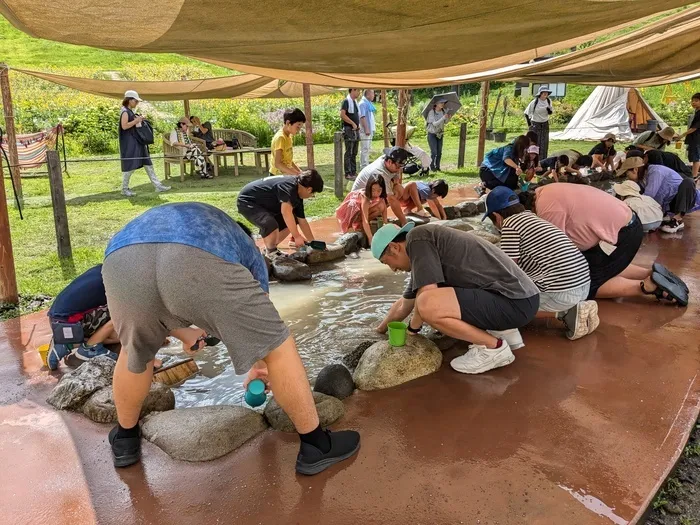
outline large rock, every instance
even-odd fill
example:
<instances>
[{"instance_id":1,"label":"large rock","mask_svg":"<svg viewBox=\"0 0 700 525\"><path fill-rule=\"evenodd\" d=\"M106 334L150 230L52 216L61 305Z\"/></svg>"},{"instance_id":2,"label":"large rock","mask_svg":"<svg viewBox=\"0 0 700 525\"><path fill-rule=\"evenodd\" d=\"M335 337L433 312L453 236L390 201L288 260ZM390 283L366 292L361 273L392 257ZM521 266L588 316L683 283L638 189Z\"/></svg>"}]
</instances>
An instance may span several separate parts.
<instances>
[{"instance_id":1,"label":"large rock","mask_svg":"<svg viewBox=\"0 0 700 525\"><path fill-rule=\"evenodd\" d=\"M273 275L281 281L297 281L308 280L312 278L312 273L310 267L306 264L294 260L287 257L277 257L272 263Z\"/></svg>"},{"instance_id":2,"label":"large rock","mask_svg":"<svg viewBox=\"0 0 700 525\"><path fill-rule=\"evenodd\" d=\"M334 397L318 392L313 392L313 396L321 426L325 427L332 424L344 415L344 407L342 402ZM265 417L271 426L276 430L284 432L296 432L295 428L287 414L282 409L273 397L267 404L264 411Z\"/></svg>"},{"instance_id":3,"label":"large rock","mask_svg":"<svg viewBox=\"0 0 700 525\"><path fill-rule=\"evenodd\" d=\"M417 226L428 224L432 220L428 217L423 217L413 214L409 214L405 216L407 220L412 222Z\"/></svg>"},{"instance_id":4,"label":"large rock","mask_svg":"<svg viewBox=\"0 0 700 525\"><path fill-rule=\"evenodd\" d=\"M303 248L289 254L286 256L294 260L303 263L307 263L308 256L308 252L306 248Z\"/></svg>"},{"instance_id":5,"label":"large rock","mask_svg":"<svg viewBox=\"0 0 700 525\"><path fill-rule=\"evenodd\" d=\"M266 265L269 278L270 277L272 277L272 263L270 259L265 255L263 255Z\"/></svg>"},{"instance_id":6,"label":"large rock","mask_svg":"<svg viewBox=\"0 0 700 525\"><path fill-rule=\"evenodd\" d=\"M261 415L245 407L224 405L184 408L149 414L141 426L144 437L159 447L173 458L186 461L209 461L228 454L268 427Z\"/></svg>"},{"instance_id":7,"label":"large rock","mask_svg":"<svg viewBox=\"0 0 700 525\"><path fill-rule=\"evenodd\" d=\"M83 414L90 419L99 423L111 423L117 421L117 413L114 403L112 386L101 389L87 399L82 408ZM140 418L144 417L152 412L164 412L175 408L175 397L173 392L167 385L160 383L152 383L149 393L146 398L141 409Z\"/></svg>"},{"instance_id":8,"label":"large rock","mask_svg":"<svg viewBox=\"0 0 700 525\"><path fill-rule=\"evenodd\" d=\"M112 384L112 379L116 362L105 356L99 356L84 363L62 377L47 399L48 403L58 409L79 409L87 399L95 392Z\"/></svg>"},{"instance_id":9,"label":"large rock","mask_svg":"<svg viewBox=\"0 0 700 525\"><path fill-rule=\"evenodd\" d=\"M477 213L481 213L482 214L486 212L486 210L485 197L481 197L477 202Z\"/></svg>"},{"instance_id":10,"label":"large rock","mask_svg":"<svg viewBox=\"0 0 700 525\"><path fill-rule=\"evenodd\" d=\"M339 244L328 244L326 250L321 250L309 249L306 264L317 264L329 262L345 258L345 247Z\"/></svg>"},{"instance_id":11,"label":"large rock","mask_svg":"<svg viewBox=\"0 0 700 525\"><path fill-rule=\"evenodd\" d=\"M459 204L454 207L459 211L461 217L468 217L477 215L479 213L477 203L476 201L467 201Z\"/></svg>"},{"instance_id":12,"label":"large rock","mask_svg":"<svg viewBox=\"0 0 700 525\"><path fill-rule=\"evenodd\" d=\"M344 234L338 238L337 243L338 244L344 247L345 254L348 255L351 253L359 251L362 247L366 246L366 238L364 234L359 232L350 232L345 234Z\"/></svg>"},{"instance_id":13,"label":"large rock","mask_svg":"<svg viewBox=\"0 0 700 525\"><path fill-rule=\"evenodd\" d=\"M319 372L314 385L314 391L329 395L341 400L353 394L355 386L352 376L348 369L342 364L335 363L326 366Z\"/></svg>"},{"instance_id":14,"label":"large rock","mask_svg":"<svg viewBox=\"0 0 700 525\"><path fill-rule=\"evenodd\" d=\"M497 244L500 243L500 236L496 235L485 230L480 229L476 229L470 232L478 236L487 241L493 244Z\"/></svg>"},{"instance_id":15,"label":"large rock","mask_svg":"<svg viewBox=\"0 0 700 525\"><path fill-rule=\"evenodd\" d=\"M437 224L462 231L472 231L473 227L468 223L461 219L456 219L452 220L448 220L434 221L435 224Z\"/></svg>"},{"instance_id":16,"label":"large rock","mask_svg":"<svg viewBox=\"0 0 700 525\"><path fill-rule=\"evenodd\" d=\"M341 358L341 362L351 371L355 370L358 364L360 359L367 349L377 342L375 341L364 341L358 345L355 349L351 351L346 354Z\"/></svg>"},{"instance_id":17,"label":"large rock","mask_svg":"<svg viewBox=\"0 0 700 525\"><path fill-rule=\"evenodd\" d=\"M453 206L445 206L444 209L446 216L447 220L452 220L456 219L460 217L460 215Z\"/></svg>"},{"instance_id":18,"label":"large rock","mask_svg":"<svg viewBox=\"0 0 700 525\"><path fill-rule=\"evenodd\" d=\"M375 390L393 387L423 376L436 372L440 368L442 361L442 353L435 344L424 337L419 335L413 336L408 335L405 347L393 347L386 341L381 341L368 348L360 360L353 376L357 388L364 390Z\"/></svg>"}]
</instances>

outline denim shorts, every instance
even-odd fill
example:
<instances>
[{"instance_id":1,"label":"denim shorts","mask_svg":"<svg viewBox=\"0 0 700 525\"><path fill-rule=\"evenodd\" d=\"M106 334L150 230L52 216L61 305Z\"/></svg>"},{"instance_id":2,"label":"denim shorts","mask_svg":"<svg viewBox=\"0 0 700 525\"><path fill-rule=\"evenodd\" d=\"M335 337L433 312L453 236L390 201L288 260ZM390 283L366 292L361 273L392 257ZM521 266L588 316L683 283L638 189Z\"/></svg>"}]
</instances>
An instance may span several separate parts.
<instances>
[{"instance_id":1,"label":"denim shorts","mask_svg":"<svg viewBox=\"0 0 700 525\"><path fill-rule=\"evenodd\" d=\"M584 285L569 290L550 292L540 292L540 303L539 310L549 312L565 312L577 304L586 300L589 293L590 285L590 281Z\"/></svg>"}]
</instances>

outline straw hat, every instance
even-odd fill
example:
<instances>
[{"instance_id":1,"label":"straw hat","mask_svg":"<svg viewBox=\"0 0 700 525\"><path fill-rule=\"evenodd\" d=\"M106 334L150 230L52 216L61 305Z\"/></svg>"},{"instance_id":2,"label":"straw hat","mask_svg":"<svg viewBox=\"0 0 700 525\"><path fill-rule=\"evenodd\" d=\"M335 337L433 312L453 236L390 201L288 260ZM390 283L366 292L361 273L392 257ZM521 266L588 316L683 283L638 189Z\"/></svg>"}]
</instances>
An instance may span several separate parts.
<instances>
[{"instance_id":1,"label":"straw hat","mask_svg":"<svg viewBox=\"0 0 700 525\"><path fill-rule=\"evenodd\" d=\"M625 182L619 183L613 185L613 189L617 195L625 197L628 196L640 196L641 192L640 186L634 181L630 180L626 180Z\"/></svg>"},{"instance_id":2,"label":"straw hat","mask_svg":"<svg viewBox=\"0 0 700 525\"><path fill-rule=\"evenodd\" d=\"M616 136L614 133L608 133L600 140L603 142L610 140L614 142L614 143L617 141Z\"/></svg>"},{"instance_id":3,"label":"straw hat","mask_svg":"<svg viewBox=\"0 0 700 525\"><path fill-rule=\"evenodd\" d=\"M659 136L668 142L671 142L676 135L676 133L672 127L668 126L658 132Z\"/></svg>"},{"instance_id":4,"label":"straw hat","mask_svg":"<svg viewBox=\"0 0 700 525\"><path fill-rule=\"evenodd\" d=\"M644 165L643 159L639 157L631 157L626 159L618 170L615 172L618 177L625 175L627 171L636 168L638 168Z\"/></svg>"}]
</instances>

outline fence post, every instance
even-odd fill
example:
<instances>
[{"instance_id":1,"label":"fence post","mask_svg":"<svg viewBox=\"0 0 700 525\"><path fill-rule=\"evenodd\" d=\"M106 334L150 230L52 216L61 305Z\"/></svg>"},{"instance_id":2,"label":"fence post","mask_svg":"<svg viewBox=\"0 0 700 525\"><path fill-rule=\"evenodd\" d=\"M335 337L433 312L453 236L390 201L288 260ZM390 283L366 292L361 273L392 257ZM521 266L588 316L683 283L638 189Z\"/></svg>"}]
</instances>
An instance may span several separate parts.
<instances>
[{"instance_id":1,"label":"fence post","mask_svg":"<svg viewBox=\"0 0 700 525\"><path fill-rule=\"evenodd\" d=\"M9 78L9 68L4 64L0 63L0 92L2 96L2 102L4 110L5 129L8 149L10 166L8 167L20 205L24 203L20 168L15 127L14 114Z\"/></svg>"},{"instance_id":2,"label":"fence post","mask_svg":"<svg viewBox=\"0 0 700 525\"><path fill-rule=\"evenodd\" d=\"M465 155L467 132L467 127L466 123L462 123L460 126L459 144L458 151L458 161L457 165L458 169L464 168L465 162Z\"/></svg>"},{"instance_id":3,"label":"fence post","mask_svg":"<svg viewBox=\"0 0 700 525\"><path fill-rule=\"evenodd\" d=\"M50 187L54 216L58 254L60 259L72 257L72 252L65 199L63 181L60 160L57 152L50 149L47 153L47 159Z\"/></svg>"},{"instance_id":4,"label":"fence post","mask_svg":"<svg viewBox=\"0 0 700 525\"><path fill-rule=\"evenodd\" d=\"M334 135L334 183L335 195L337 198L342 200L344 197L344 188L345 184L344 182L343 159L343 132L337 131Z\"/></svg>"},{"instance_id":5,"label":"fence post","mask_svg":"<svg viewBox=\"0 0 700 525\"><path fill-rule=\"evenodd\" d=\"M476 166L480 166L484 157L488 111L488 104L489 98L490 84L489 80L481 83L481 105L479 125L479 129L477 153Z\"/></svg>"},{"instance_id":6,"label":"fence post","mask_svg":"<svg viewBox=\"0 0 700 525\"><path fill-rule=\"evenodd\" d=\"M18 304L19 301L11 237L8 208L4 184L3 159L0 153L0 259L0 303Z\"/></svg>"}]
</instances>

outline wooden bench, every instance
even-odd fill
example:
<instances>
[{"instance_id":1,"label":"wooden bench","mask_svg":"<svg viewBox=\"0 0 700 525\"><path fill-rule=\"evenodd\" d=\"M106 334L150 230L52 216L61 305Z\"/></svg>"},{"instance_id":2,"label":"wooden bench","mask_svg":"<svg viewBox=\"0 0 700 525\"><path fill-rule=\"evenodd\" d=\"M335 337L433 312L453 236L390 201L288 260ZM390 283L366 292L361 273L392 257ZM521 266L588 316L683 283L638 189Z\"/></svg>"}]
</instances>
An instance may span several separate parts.
<instances>
[{"instance_id":1,"label":"wooden bench","mask_svg":"<svg viewBox=\"0 0 700 525\"><path fill-rule=\"evenodd\" d=\"M186 165L190 166L189 174L194 174L194 161L185 159L181 148L177 146L172 145L170 141L170 133L163 133L163 139L164 169L165 179L170 178L171 171L170 164L178 164L180 171L180 181L184 183L184 177L186 173ZM204 141L192 136L191 140L198 145L204 154L208 156L206 145ZM214 176L217 176L216 169Z\"/></svg>"},{"instance_id":2,"label":"wooden bench","mask_svg":"<svg viewBox=\"0 0 700 525\"><path fill-rule=\"evenodd\" d=\"M221 139L225 141L232 141L235 137L242 148L238 150L240 163L243 166L243 153L249 152L253 149L257 148L257 138L253 135L245 131L232 129L215 128L211 130L215 140ZM223 156L224 162L224 167L227 167L226 156Z\"/></svg>"}]
</instances>

